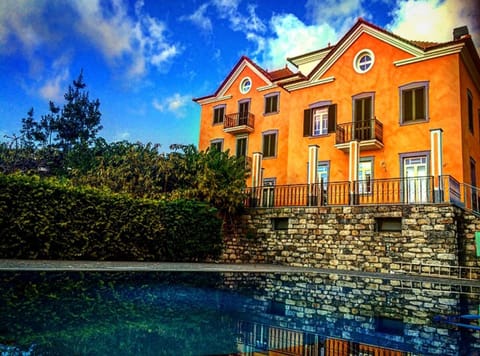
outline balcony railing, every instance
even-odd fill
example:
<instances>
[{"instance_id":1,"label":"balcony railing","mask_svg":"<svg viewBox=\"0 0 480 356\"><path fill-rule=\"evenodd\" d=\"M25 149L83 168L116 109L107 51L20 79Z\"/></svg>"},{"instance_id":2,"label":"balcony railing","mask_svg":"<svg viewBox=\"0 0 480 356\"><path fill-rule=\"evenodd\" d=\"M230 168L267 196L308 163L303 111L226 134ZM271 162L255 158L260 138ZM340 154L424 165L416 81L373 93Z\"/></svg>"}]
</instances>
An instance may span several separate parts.
<instances>
[{"instance_id":1,"label":"balcony railing","mask_svg":"<svg viewBox=\"0 0 480 356\"><path fill-rule=\"evenodd\" d=\"M233 134L244 133L248 133L254 131L254 126L255 118L252 113L240 112L241 113L226 114L224 120L224 132L235 133Z\"/></svg>"},{"instance_id":2,"label":"balcony railing","mask_svg":"<svg viewBox=\"0 0 480 356\"><path fill-rule=\"evenodd\" d=\"M373 148L379 148L383 147L383 124L377 119L375 118L370 120L337 124L336 129L336 146L341 149L351 141L357 140L360 141L360 147L369 145Z\"/></svg>"},{"instance_id":3,"label":"balcony railing","mask_svg":"<svg viewBox=\"0 0 480 356\"><path fill-rule=\"evenodd\" d=\"M347 181L339 182L324 182L313 184L264 186L246 189L245 207L276 207L299 206L328 206L351 205L417 204L451 203L472 211L480 213L480 188L460 183L450 176L433 177L425 176L426 177L381 179L375 179L352 182Z\"/></svg>"}]
</instances>

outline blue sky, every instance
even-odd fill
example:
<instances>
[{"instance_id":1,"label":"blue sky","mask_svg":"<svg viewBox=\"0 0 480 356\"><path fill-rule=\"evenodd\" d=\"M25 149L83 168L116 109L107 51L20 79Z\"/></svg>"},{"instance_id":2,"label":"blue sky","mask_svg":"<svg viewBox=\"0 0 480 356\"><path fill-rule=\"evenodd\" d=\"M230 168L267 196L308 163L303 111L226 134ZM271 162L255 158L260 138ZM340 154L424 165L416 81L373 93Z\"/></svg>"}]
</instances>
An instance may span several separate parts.
<instances>
[{"instance_id":1,"label":"blue sky","mask_svg":"<svg viewBox=\"0 0 480 356\"><path fill-rule=\"evenodd\" d=\"M280 68L286 65L286 58L334 44L360 17L406 38L414 40L450 41L454 27L467 25L478 49L480 36L480 14L478 0L307 0L188 0L184 1L160 0L0 0L0 140L19 133L22 118L32 106L37 119L48 112L49 99L63 106L63 94L82 69L90 98L100 100L103 130L98 134L111 142L121 140L160 143L165 150L173 143L198 144L200 108L191 99L213 93L242 55L246 55L268 70Z\"/></svg>"}]
</instances>

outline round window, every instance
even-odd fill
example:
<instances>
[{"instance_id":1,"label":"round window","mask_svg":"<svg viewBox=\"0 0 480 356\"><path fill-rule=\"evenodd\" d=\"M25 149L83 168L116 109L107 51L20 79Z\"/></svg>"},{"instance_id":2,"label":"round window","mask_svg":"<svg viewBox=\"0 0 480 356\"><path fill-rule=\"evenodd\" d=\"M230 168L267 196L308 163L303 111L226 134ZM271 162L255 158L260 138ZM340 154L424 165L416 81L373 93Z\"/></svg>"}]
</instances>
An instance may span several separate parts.
<instances>
[{"instance_id":1,"label":"round window","mask_svg":"<svg viewBox=\"0 0 480 356\"><path fill-rule=\"evenodd\" d=\"M353 64L355 71L359 73L364 73L370 70L372 67L374 63L374 55L372 51L368 50L363 50L359 52L358 52L354 59Z\"/></svg>"},{"instance_id":2,"label":"round window","mask_svg":"<svg viewBox=\"0 0 480 356\"><path fill-rule=\"evenodd\" d=\"M249 92L251 88L252 84L251 79L248 77L247 77L243 79L242 80L240 83L240 90L242 94L245 94Z\"/></svg>"}]
</instances>

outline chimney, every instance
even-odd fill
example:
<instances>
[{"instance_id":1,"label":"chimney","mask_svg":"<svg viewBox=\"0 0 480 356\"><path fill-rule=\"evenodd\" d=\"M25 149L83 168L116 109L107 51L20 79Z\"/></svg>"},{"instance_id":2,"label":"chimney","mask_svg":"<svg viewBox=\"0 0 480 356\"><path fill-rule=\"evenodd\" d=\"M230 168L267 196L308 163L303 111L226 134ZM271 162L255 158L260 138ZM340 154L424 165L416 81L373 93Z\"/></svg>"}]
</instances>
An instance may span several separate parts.
<instances>
[{"instance_id":1,"label":"chimney","mask_svg":"<svg viewBox=\"0 0 480 356\"><path fill-rule=\"evenodd\" d=\"M468 28L467 26L463 26L461 27L455 28L453 31L453 38L454 40L458 40L462 38L464 36L469 34Z\"/></svg>"}]
</instances>

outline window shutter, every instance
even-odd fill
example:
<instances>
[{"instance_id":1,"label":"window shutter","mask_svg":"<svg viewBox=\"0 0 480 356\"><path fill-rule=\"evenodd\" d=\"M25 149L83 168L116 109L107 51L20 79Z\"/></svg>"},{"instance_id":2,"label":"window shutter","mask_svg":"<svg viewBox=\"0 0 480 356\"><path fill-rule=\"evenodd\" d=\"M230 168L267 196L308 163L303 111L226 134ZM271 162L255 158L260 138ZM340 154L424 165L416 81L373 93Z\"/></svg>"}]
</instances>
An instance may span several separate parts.
<instances>
[{"instance_id":1,"label":"window shutter","mask_svg":"<svg viewBox=\"0 0 480 356\"><path fill-rule=\"evenodd\" d=\"M304 129L303 136L306 137L311 136L312 134L312 111L311 109L307 109L305 110L304 111Z\"/></svg>"},{"instance_id":2,"label":"window shutter","mask_svg":"<svg viewBox=\"0 0 480 356\"><path fill-rule=\"evenodd\" d=\"M333 104L328 106L328 133L334 133L336 130L336 114L337 104Z\"/></svg>"}]
</instances>

